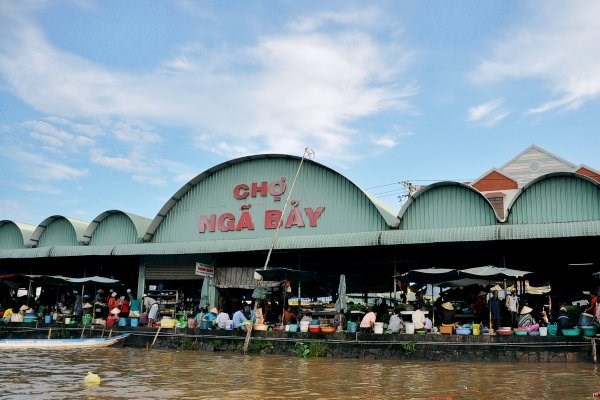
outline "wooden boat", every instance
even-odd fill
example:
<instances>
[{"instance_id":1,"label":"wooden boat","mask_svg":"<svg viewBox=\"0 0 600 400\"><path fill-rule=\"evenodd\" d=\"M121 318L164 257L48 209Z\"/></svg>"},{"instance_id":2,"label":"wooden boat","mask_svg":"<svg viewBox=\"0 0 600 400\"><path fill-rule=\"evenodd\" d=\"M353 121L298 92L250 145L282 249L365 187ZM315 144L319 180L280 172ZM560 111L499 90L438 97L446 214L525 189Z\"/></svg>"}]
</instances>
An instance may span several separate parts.
<instances>
[{"instance_id":1,"label":"wooden boat","mask_svg":"<svg viewBox=\"0 0 600 400\"><path fill-rule=\"evenodd\" d=\"M0 340L0 350L9 349L66 349L89 348L96 348L107 347L124 340L130 334L122 334L114 337L100 338L63 339L6 339Z\"/></svg>"}]
</instances>

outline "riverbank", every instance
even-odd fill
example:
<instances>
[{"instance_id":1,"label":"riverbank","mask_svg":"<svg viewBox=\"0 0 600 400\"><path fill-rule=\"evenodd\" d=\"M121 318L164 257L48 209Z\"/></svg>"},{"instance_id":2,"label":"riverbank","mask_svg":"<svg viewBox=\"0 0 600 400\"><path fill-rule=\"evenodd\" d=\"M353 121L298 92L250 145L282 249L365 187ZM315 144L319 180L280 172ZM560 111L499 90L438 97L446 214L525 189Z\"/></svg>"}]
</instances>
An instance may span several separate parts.
<instances>
[{"instance_id":1,"label":"riverbank","mask_svg":"<svg viewBox=\"0 0 600 400\"><path fill-rule=\"evenodd\" d=\"M585 337L472 335L410 334L385 334L381 335L358 333L337 332L328 334L323 333L261 332L254 331L248 347L248 353L276 354L296 356L321 356L337 358L449 361L458 362L478 361L493 362L561 362L565 363L594 362L594 340ZM11 324L0 325L0 338L68 338L113 336L126 332L131 334L122 346L138 348L152 348L241 353L247 334L237 331L169 328L117 327L109 328L99 325L82 326L58 324Z\"/></svg>"}]
</instances>

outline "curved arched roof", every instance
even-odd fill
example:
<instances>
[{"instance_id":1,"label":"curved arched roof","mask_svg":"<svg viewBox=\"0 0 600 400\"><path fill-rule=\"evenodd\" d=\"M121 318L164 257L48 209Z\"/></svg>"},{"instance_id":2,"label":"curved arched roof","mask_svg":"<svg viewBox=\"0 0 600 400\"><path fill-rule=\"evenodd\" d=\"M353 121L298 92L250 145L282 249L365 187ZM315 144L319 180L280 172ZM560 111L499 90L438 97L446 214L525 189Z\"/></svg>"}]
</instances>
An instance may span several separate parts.
<instances>
[{"instance_id":1,"label":"curved arched roof","mask_svg":"<svg viewBox=\"0 0 600 400\"><path fill-rule=\"evenodd\" d=\"M0 249L6 249L25 248L35 229L35 226L29 224L25 224L7 220L2 220L0 223Z\"/></svg>"},{"instance_id":2,"label":"curved arched roof","mask_svg":"<svg viewBox=\"0 0 600 400\"><path fill-rule=\"evenodd\" d=\"M44 247L58 245L79 245L83 240L83 236L88 225L87 222L58 215L54 215L41 222L36 228L31 237L30 242L31 247Z\"/></svg>"},{"instance_id":3,"label":"curved arched roof","mask_svg":"<svg viewBox=\"0 0 600 400\"><path fill-rule=\"evenodd\" d=\"M494 225L498 222L494 209L486 198L479 192L470 186L456 182L445 181L432 184L418 191L406 201L399 213L400 223L400 229L407 230L420 229L449 228Z\"/></svg>"},{"instance_id":4,"label":"curved arched roof","mask_svg":"<svg viewBox=\"0 0 600 400\"><path fill-rule=\"evenodd\" d=\"M165 223L165 219L186 196L190 196L194 190L201 185L212 184L211 179L222 184L231 184L230 179L252 179L250 169L255 168L259 171L253 176L270 177L277 177L286 176L288 191L301 158L297 156L277 154L262 154L242 157L222 163L203 172L184 185L163 206L150 225L144 239L146 241L166 241L156 239L155 235L161 226ZM308 186L323 185L319 188L331 189L332 195L337 195L343 193L347 195L362 196L362 199L354 198L350 200L340 197L338 202L353 201L360 209L355 209L356 216L347 215L345 219L352 219L364 221L371 219L372 224L366 230L385 229L398 223L394 212L390 210L380 202L374 203L371 197L342 175L328 167L305 158L303 168L297 182L303 181L303 185L297 184L294 197ZM309 193L305 189L304 197L323 197L325 190L314 190ZM385 223L380 226L372 220L379 218ZM222 195L215 203L227 201ZM230 190L234 187L226 189L216 186L214 190ZM283 198L277 208L281 208L286 198ZM232 208L236 205L229 204L231 212L238 211ZM331 208L324 212L332 213L336 210ZM371 209L375 210L377 216L371 215ZM222 208L223 204L218 204L213 208ZM209 198L212 194L206 194L204 199ZM334 183L332 177L337 179ZM272 236L273 232L268 233Z\"/></svg>"},{"instance_id":5,"label":"curved arched roof","mask_svg":"<svg viewBox=\"0 0 600 400\"><path fill-rule=\"evenodd\" d=\"M584 175L568 172L556 172L543 175L533 180L519 190L508 208L507 223L514 224L556 223L600 220L600 183Z\"/></svg>"},{"instance_id":6,"label":"curved arched roof","mask_svg":"<svg viewBox=\"0 0 600 400\"><path fill-rule=\"evenodd\" d=\"M82 244L87 245L121 244L128 243L136 243L141 242L152 220L151 219L118 210L108 210L96 217L87 227L84 233ZM98 232L100 226L108 222L111 225L105 230L100 229L100 232ZM133 233L130 229L133 228ZM110 223L112 218L112 225Z\"/></svg>"}]
</instances>

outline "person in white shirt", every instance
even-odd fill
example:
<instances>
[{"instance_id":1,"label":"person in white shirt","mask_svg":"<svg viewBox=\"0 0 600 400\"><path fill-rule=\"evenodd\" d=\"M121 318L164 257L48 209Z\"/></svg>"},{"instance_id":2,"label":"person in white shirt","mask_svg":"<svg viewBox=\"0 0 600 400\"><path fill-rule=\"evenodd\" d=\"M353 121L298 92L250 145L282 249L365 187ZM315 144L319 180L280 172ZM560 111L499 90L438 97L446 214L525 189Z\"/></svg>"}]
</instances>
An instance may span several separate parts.
<instances>
[{"instance_id":1,"label":"person in white shirt","mask_svg":"<svg viewBox=\"0 0 600 400\"><path fill-rule=\"evenodd\" d=\"M220 329L226 329L226 324L230 319L229 314L221 310L217 316L214 322L215 325Z\"/></svg>"},{"instance_id":2,"label":"person in white shirt","mask_svg":"<svg viewBox=\"0 0 600 400\"><path fill-rule=\"evenodd\" d=\"M393 333L399 333L403 328L403 322L399 312L399 310L395 310L394 314L391 316L388 325L388 329Z\"/></svg>"},{"instance_id":3,"label":"person in white shirt","mask_svg":"<svg viewBox=\"0 0 600 400\"><path fill-rule=\"evenodd\" d=\"M424 329L425 318L425 314L422 310L422 305L420 304L415 305L415 310L412 315L412 321L414 325L414 330Z\"/></svg>"},{"instance_id":4,"label":"person in white shirt","mask_svg":"<svg viewBox=\"0 0 600 400\"><path fill-rule=\"evenodd\" d=\"M361 321L360 326L361 330L366 333L367 332L372 332L373 329L375 324L377 315L376 311L372 308L363 318Z\"/></svg>"}]
</instances>

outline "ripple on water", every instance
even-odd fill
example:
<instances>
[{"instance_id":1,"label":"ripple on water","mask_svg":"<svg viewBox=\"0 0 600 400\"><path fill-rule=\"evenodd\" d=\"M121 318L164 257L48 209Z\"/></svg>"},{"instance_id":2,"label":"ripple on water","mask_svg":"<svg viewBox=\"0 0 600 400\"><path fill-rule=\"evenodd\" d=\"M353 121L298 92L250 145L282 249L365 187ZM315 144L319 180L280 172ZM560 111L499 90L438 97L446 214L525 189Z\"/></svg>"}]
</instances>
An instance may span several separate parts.
<instances>
[{"instance_id":1,"label":"ripple on water","mask_svg":"<svg viewBox=\"0 0 600 400\"><path fill-rule=\"evenodd\" d=\"M600 381L597 367L590 364L541 364L457 363L331 359L304 359L293 357L226 354L202 352L184 352L119 348L108 348L83 351L76 350L48 351L15 350L1 353L0 379L5 383L0 397L12 399L167 399L213 399L218 398L269 399L354 399L392 397L403 399L424 399L431 396L450 397L454 399L477 399L513 397L543 399L590 399L592 392L600 390ZM98 374L103 382L98 386L85 386L82 381L89 370Z\"/></svg>"}]
</instances>

